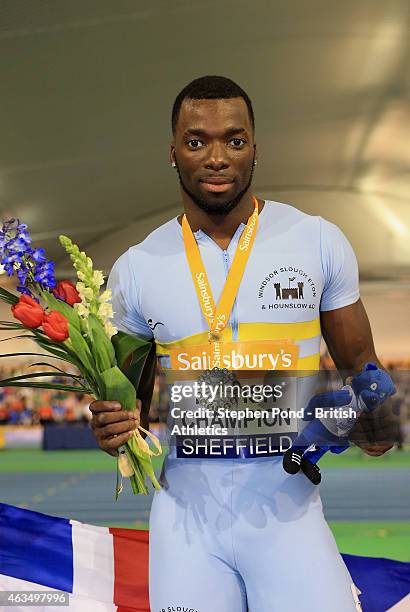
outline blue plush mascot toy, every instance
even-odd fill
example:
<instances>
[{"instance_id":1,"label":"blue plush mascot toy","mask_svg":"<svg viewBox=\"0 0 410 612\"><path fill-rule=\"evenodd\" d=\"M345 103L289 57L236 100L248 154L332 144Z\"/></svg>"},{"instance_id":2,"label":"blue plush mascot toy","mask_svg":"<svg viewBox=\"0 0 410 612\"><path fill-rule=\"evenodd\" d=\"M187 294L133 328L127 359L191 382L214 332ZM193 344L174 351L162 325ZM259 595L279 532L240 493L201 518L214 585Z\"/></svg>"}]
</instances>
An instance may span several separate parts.
<instances>
[{"instance_id":1,"label":"blue plush mascot toy","mask_svg":"<svg viewBox=\"0 0 410 612\"><path fill-rule=\"evenodd\" d=\"M313 484L318 485L321 480L321 474L317 462L326 452L341 453L349 447L348 434L362 411L371 412L385 401L387 397L394 394L396 390L392 380L389 374L372 363L367 363L362 371L350 380L350 384L345 385L342 389L318 394L312 398L304 412L304 419L310 421L286 452L283 459L283 467L288 474L297 474L301 469Z\"/></svg>"}]
</instances>

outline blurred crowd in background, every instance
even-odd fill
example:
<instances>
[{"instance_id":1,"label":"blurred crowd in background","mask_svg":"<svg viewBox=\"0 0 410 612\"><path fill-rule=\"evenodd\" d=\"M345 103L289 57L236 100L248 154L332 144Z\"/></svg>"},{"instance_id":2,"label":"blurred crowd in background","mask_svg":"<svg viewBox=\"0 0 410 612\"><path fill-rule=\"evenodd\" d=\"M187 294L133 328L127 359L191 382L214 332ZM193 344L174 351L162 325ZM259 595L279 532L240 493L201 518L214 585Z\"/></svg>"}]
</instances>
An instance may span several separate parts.
<instances>
[{"instance_id":1,"label":"blurred crowd in background","mask_svg":"<svg viewBox=\"0 0 410 612\"><path fill-rule=\"evenodd\" d=\"M14 426L21 425L25 426L51 424L88 424L92 416L89 407L94 398L81 392L77 393L62 391L48 390L20 387L0 387L0 425L7 425ZM154 393L150 416L152 422L162 421L166 418L167 406L167 393L166 386L160 384L160 378L158 374L155 383ZM26 374L29 370L24 366L10 368L0 368L0 380L9 377ZM47 381L58 384L67 384L67 380L57 376ZM41 367L35 370L40 371Z\"/></svg>"},{"instance_id":2,"label":"blurred crowd in background","mask_svg":"<svg viewBox=\"0 0 410 612\"><path fill-rule=\"evenodd\" d=\"M5 387L0 389L0 425L26 425L24 426L65 423L88 423L91 416L88 406L92 399L81 393L69 393L24 388L20 389ZM60 382L57 378L54 382Z\"/></svg>"}]
</instances>

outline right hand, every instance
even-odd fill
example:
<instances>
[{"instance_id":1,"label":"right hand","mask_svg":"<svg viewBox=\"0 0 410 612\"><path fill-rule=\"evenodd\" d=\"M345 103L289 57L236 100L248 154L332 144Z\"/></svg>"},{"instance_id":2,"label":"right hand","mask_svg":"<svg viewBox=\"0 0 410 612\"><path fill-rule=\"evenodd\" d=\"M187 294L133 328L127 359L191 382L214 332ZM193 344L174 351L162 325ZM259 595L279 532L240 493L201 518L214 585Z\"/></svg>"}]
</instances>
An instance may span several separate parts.
<instances>
[{"instance_id":1,"label":"right hand","mask_svg":"<svg viewBox=\"0 0 410 612\"><path fill-rule=\"evenodd\" d=\"M119 402L111 401L95 400L90 404L89 408L93 415L90 424L100 448L112 456L117 457L118 455L117 449L128 441L140 423L141 400L137 400L136 408L133 412L124 410Z\"/></svg>"}]
</instances>

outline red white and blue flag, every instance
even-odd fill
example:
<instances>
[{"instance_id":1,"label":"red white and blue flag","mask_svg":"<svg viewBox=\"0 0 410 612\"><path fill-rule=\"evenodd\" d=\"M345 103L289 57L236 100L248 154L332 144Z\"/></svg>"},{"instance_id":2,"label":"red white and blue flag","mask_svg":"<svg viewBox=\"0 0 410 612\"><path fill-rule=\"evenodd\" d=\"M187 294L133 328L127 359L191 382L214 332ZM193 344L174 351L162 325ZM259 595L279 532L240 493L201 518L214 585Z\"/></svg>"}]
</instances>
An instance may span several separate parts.
<instances>
[{"instance_id":1,"label":"red white and blue flag","mask_svg":"<svg viewBox=\"0 0 410 612\"><path fill-rule=\"evenodd\" d=\"M15 605L9 609L15 612L26 612L31 609L41 612L90 612L149 612L148 589L148 532L129 529L100 527L62 518L55 517L0 503L0 591L62 591L69 594L69 607ZM386 559L343 555L356 586L361 592L360 598L364 612L410 612L410 564ZM0 605L0 610L7 609Z\"/></svg>"}]
</instances>

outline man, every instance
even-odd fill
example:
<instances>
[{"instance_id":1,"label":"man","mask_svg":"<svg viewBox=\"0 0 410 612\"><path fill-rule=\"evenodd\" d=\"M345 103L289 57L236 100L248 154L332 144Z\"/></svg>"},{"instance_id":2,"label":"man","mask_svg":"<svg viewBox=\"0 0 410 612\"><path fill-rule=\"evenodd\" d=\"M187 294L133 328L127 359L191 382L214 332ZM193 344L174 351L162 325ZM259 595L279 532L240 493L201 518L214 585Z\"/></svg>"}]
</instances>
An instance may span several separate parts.
<instances>
[{"instance_id":1,"label":"man","mask_svg":"<svg viewBox=\"0 0 410 612\"><path fill-rule=\"evenodd\" d=\"M320 218L309 216L288 205L253 198L250 186L257 158L251 100L239 86L224 77L202 77L189 84L176 98L172 115L173 141L170 148L170 164L178 172L185 215L171 220L117 259L110 276L116 326L127 332L155 338L157 355L165 369L192 371L200 358L205 371L228 357L240 364L245 357L249 368L284 370L289 364L295 373L293 403L300 408L306 398L304 371L318 369L320 336L324 337L338 369L348 374L360 371L366 362L376 360L369 322L359 297L357 265L352 249L340 229ZM356 591L324 518L318 490L301 474L289 477L282 468L282 438L294 439L299 424L289 421L278 432L257 431L258 435L240 435L241 441L229 436L229 446L192 436L176 443L166 460L162 476L163 489L154 495L150 521L150 601L153 612L176 609L204 612L290 612L296 609L347 612L359 609ZM92 426L101 448L115 456L138 423L140 408L146 425L153 370L148 363L143 378L142 400L133 419L115 402L92 402ZM361 422L357 439L370 438L375 419ZM379 455L392 446L388 443L366 445L368 454ZM269 451L254 446L255 438L269 440ZM277 368L265 367L268 357Z\"/></svg>"}]
</instances>

